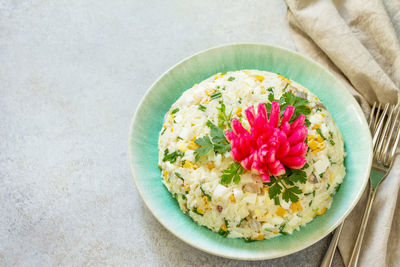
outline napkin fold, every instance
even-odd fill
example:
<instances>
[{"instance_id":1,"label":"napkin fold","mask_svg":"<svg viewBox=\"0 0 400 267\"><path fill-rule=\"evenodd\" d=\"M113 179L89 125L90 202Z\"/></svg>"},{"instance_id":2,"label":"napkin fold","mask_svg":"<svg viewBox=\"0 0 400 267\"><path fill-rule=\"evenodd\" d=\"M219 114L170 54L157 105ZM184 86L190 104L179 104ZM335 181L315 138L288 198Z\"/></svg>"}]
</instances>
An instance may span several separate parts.
<instances>
[{"instance_id":1,"label":"napkin fold","mask_svg":"<svg viewBox=\"0 0 400 267\"><path fill-rule=\"evenodd\" d=\"M297 49L306 54L326 67L345 83L350 91L356 97L367 117L370 110L370 104L375 101L394 104L399 103L400 73L400 1L396 0L285 0L288 7L288 13L287 17ZM400 262L400 157L398 157L391 172L381 185L376 196L365 235L359 261L359 266L397 266ZM346 220L339 244L339 249L345 263L349 261L366 203L366 191L361 200Z\"/></svg>"}]
</instances>

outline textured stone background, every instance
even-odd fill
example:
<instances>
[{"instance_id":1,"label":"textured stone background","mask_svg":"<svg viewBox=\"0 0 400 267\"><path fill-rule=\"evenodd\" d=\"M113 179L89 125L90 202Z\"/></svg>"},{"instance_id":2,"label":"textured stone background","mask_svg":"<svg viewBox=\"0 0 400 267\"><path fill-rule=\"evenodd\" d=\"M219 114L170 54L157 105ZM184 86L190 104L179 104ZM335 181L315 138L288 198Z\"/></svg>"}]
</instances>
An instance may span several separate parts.
<instances>
[{"instance_id":1,"label":"textured stone background","mask_svg":"<svg viewBox=\"0 0 400 267\"><path fill-rule=\"evenodd\" d=\"M127 153L129 123L139 101L153 81L168 68L180 60L198 51L218 45L235 42L262 42L295 49L285 19L286 7L281 0L253 1L204 0L200 1L90 0L46 0L18 1L0 0L0 249L0 265L8 266L95 265L182 266L186 265L217 266L256 266L261 262L243 262L211 256L187 245L173 236L158 223L141 201L130 174ZM318 266L329 243L329 237L308 248L288 257L262 262L263 266ZM341 258L337 255L334 266L342 266Z\"/></svg>"}]
</instances>

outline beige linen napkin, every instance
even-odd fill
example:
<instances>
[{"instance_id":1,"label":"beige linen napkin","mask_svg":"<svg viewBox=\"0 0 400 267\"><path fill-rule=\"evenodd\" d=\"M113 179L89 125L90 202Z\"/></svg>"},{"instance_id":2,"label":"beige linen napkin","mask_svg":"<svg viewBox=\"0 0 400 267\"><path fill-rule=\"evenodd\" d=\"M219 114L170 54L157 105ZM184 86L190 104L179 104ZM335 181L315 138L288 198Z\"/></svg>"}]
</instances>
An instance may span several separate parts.
<instances>
[{"instance_id":1,"label":"beige linen napkin","mask_svg":"<svg viewBox=\"0 0 400 267\"><path fill-rule=\"evenodd\" d=\"M285 0L288 7L288 19L295 43L298 50L308 55L328 68L345 83L361 105L366 115L370 109L369 105L374 101L396 104L399 99L400 77L400 0L388 0L384 1L372 0ZM359 266L400 266L400 157L398 157L390 174L381 185L376 197L364 239L362 250L359 261ZM346 264L349 260L366 202L366 193L363 198L346 220L339 244L341 254Z\"/></svg>"}]
</instances>

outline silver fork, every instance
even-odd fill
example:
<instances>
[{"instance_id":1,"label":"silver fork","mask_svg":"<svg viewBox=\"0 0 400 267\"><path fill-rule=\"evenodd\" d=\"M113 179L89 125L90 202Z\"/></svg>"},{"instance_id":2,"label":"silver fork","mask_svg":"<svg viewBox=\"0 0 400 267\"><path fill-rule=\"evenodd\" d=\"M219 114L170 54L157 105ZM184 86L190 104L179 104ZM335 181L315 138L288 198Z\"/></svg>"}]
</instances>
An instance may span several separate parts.
<instances>
[{"instance_id":1,"label":"silver fork","mask_svg":"<svg viewBox=\"0 0 400 267\"><path fill-rule=\"evenodd\" d=\"M398 120L400 109L398 109L394 118L393 115L396 108L392 107L388 119L386 117L389 108L389 104L386 104L383 109L383 106L380 102L379 105L375 102L371 110L369 121L369 127L373 136L374 158L374 166L376 160L375 155L379 148L380 149L378 154L383 156L383 152L388 150L390 144L390 140L386 139L385 145L384 142L383 144L385 136L393 137L394 130ZM352 256L353 261L356 266L360 250L363 237L374 197L379 184L386 176L389 171L390 171L391 165L383 177L372 175L372 170L370 177L370 190L368 202L364 215L362 224L357 239L353 253L354 257ZM336 229L336 230L322 262L321 267L327 267L331 265L344 222ZM393 163L395 149L399 141L399 129L397 129L397 135L391 154L391 164ZM389 126L392 121L392 128L391 126L390 131L388 135ZM390 158L384 157L388 160Z\"/></svg>"},{"instance_id":2,"label":"silver fork","mask_svg":"<svg viewBox=\"0 0 400 267\"><path fill-rule=\"evenodd\" d=\"M353 250L348 266L349 267L353 267L357 266L359 256L364 235L371 209L377 189L382 181L386 178L392 167L396 154L397 145L398 145L400 137L400 125L399 120L400 108L391 106L386 104L379 122L374 123L374 128L378 128L383 127L383 130L374 135L373 144L374 142L374 157L370 177L370 186L368 199L360 228ZM375 103L371 112L375 112L375 109L376 105ZM379 112L379 106L376 110L376 112ZM372 123L370 121L370 127L372 127Z\"/></svg>"}]
</instances>

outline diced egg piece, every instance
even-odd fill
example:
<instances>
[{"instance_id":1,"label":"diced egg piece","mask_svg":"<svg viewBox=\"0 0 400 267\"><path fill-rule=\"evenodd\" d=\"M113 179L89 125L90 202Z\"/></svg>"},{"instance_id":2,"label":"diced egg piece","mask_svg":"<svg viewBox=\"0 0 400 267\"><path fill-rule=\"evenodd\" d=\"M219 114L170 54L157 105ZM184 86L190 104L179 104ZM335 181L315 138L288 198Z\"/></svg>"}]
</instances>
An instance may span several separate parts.
<instances>
[{"instance_id":1,"label":"diced egg piece","mask_svg":"<svg viewBox=\"0 0 400 267\"><path fill-rule=\"evenodd\" d=\"M314 166L315 173L318 175L325 172L325 170L329 167L330 163L328 157L324 156L323 155L320 159L315 162L313 166Z\"/></svg>"},{"instance_id":2,"label":"diced egg piece","mask_svg":"<svg viewBox=\"0 0 400 267\"><path fill-rule=\"evenodd\" d=\"M219 199L219 200L223 198L229 190L228 189L228 188L222 185L218 184L215 189L213 193L213 198L218 199Z\"/></svg>"},{"instance_id":3,"label":"diced egg piece","mask_svg":"<svg viewBox=\"0 0 400 267\"><path fill-rule=\"evenodd\" d=\"M246 193L244 199L243 197L242 201L252 204L254 204L256 201L257 194L255 193Z\"/></svg>"}]
</instances>

